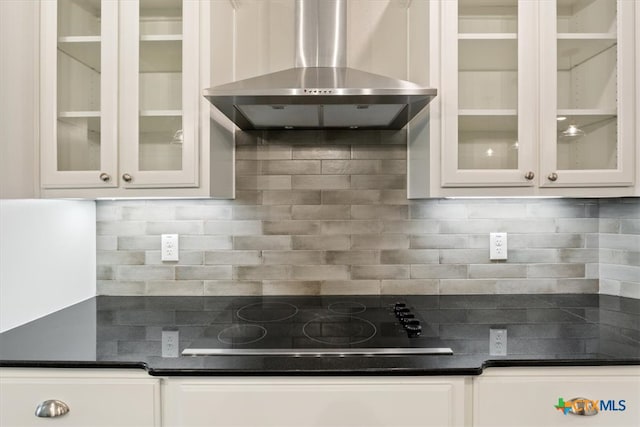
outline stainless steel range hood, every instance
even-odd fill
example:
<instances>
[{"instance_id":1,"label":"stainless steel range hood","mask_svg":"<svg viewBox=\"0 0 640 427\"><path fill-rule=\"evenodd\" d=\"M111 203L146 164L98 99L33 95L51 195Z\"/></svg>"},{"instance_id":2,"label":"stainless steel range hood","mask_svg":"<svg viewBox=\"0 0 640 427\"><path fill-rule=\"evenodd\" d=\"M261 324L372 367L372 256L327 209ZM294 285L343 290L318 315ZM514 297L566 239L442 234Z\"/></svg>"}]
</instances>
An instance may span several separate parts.
<instances>
[{"instance_id":1,"label":"stainless steel range hood","mask_svg":"<svg viewBox=\"0 0 640 427\"><path fill-rule=\"evenodd\" d=\"M244 130L271 129L401 129L437 95L436 89L422 87L414 83L361 71L346 67L346 0L296 0L296 67L207 89L203 93L208 100L239 127Z\"/></svg>"}]
</instances>

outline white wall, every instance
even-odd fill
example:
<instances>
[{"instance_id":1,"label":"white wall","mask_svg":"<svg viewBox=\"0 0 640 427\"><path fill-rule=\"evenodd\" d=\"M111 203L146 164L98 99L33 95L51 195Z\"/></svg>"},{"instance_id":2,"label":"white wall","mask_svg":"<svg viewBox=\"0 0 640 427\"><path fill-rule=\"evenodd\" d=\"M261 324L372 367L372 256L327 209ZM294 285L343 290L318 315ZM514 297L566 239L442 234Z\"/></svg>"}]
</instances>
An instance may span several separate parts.
<instances>
[{"instance_id":1,"label":"white wall","mask_svg":"<svg viewBox=\"0 0 640 427\"><path fill-rule=\"evenodd\" d=\"M96 226L95 201L45 200L23 199L19 200L0 200L0 332L28 322L96 295Z\"/></svg>"},{"instance_id":2,"label":"white wall","mask_svg":"<svg viewBox=\"0 0 640 427\"><path fill-rule=\"evenodd\" d=\"M0 0L0 198L21 198L37 196L38 179L37 156L38 126L38 101L39 9L39 2L19 0Z\"/></svg>"}]
</instances>

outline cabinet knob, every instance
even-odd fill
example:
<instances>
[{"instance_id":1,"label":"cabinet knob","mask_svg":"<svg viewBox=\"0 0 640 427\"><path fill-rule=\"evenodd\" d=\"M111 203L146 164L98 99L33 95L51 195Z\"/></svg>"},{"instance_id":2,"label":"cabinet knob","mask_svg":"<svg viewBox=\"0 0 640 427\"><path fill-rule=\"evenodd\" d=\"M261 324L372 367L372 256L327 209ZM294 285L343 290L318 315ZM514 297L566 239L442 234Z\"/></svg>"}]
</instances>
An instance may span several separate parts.
<instances>
[{"instance_id":1,"label":"cabinet knob","mask_svg":"<svg viewBox=\"0 0 640 427\"><path fill-rule=\"evenodd\" d=\"M111 176L109 174L102 172L99 177L101 181L105 182L106 183L110 181L111 180Z\"/></svg>"},{"instance_id":2,"label":"cabinet knob","mask_svg":"<svg viewBox=\"0 0 640 427\"><path fill-rule=\"evenodd\" d=\"M59 417L67 414L70 410L69 406L65 402L58 400L46 400L38 405L35 411L35 416L45 418Z\"/></svg>"},{"instance_id":3,"label":"cabinet knob","mask_svg":"<svg viewBox=\"0 0 640 427\"><path fill-rule=\"evenodd\" d=\"M550 173L547 177L549 181L555 182L558 178L558 174L554 172Z\"/></svg>"},{"instance_id":4,"label":"cabinet knob","mask_svg":"<svg viewBox=\"0 0 640 427\"><path fill-rule=\"evenodd\" d=\"M130 174L126 173L122 175L122 179L126 182L131 182L133 178Z\"/></svg>"},{"instance_id":5,"label":"cabinet knob","mask_svg":"<svg viewBox=\"0 0 640 427\"><path fill-rule=\"evenodd\" d=\"M533 171L528 171L524 176L526 180L530 180L529 181L534 179L535 175Z\"/></svg>"}]
</instances>

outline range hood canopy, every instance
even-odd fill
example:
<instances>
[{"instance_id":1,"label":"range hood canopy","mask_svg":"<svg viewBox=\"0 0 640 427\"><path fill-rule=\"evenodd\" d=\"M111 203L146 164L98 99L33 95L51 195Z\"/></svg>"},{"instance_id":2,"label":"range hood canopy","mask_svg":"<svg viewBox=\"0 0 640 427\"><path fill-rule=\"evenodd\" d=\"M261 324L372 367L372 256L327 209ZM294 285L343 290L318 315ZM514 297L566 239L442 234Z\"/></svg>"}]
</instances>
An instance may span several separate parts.
<instances>
[{"instance_id":1,"label":"range hood canopy","mask_svg":"<svg viewBox=\"0 0 640 427\"><path fill-rule=\"evenodd\" d=\"M422 87L414 83L362 71L346 67L346 0L296 0L296 67L203 90L204 96L242 130L295 129L401 129L437 95L436 89Z\"/></svg>"}]
</instances>

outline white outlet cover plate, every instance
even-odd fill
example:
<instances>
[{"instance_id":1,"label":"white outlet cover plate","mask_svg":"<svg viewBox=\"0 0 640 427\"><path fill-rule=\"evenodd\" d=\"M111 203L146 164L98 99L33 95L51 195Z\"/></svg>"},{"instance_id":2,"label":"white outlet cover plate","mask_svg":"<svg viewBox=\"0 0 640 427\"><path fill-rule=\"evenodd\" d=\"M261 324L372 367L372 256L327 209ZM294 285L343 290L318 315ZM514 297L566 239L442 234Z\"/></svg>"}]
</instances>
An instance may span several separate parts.
<instances>
[{"instance_id":1,"label":"white outlet cover plate","mask_svg":"<svg viewBox=\"0 0 640 427\"><path fill-rule=\"evenodd\" d=\"M179 357L179 332L176 328L176 330L162 330L162 338L161 342L162 348L161 352L163 357Z\"/></svg>"},{"instance_id":2,"label":"white outlet cover plate","mask_svg":"<svg viewBox=\"0 0 640 427\"><path fill-rule=\"evenodd\" d=\"M179 238L178 234L163 234L161 237L161 261L179 261Z\"/></svg>"},{"instance_id":3,"label":"white outlet cover plate","mask_svg":"<svg viewBox=\"0 0 640 427\"><path fill-rule=\"evenodd\" d=\"M507 329L490 329L490 356L507 356Z\"/></svg>"},{"instance_id":4,"label":"white outlet cover plate","mask_svg":"<svg viewBox=\"0 0 640 427\"><path fill-rule=\"evenodd\" d=\"M507 232L496 232L494 233L490 233L490 260L507 260Z\"/></svg>"}]
</instances>

